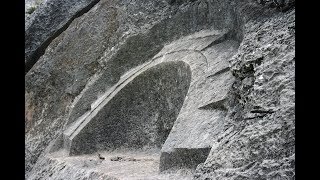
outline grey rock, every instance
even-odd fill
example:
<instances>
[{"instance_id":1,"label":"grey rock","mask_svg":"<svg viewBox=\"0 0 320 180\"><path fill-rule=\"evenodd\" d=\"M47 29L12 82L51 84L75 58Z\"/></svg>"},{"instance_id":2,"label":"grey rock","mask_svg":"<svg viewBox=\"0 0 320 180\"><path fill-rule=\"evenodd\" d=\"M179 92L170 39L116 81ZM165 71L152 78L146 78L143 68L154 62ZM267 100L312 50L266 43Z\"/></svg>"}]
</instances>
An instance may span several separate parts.
<instances>
[{"instance_id":1,"label":"grey rock","mask_svg":"<svg viewBox=\"0 0 320 180\"><path fill-rule=\"evenodd\" d=\"M124 158L117 156L115 157L110 158L111 161L120 161Z\"/></svg>"},{"instance_id":2,"label":"grey rock","mask_svg":"<svg viewBox=\"0 0 320 180\"><path fill-rule=\"evenodd\" d=\"M27 22L29 19L31 15L41 4L45 2L45 0L25 0L25 21Z\"/></svg>"},{"instance_id":3,"label":"grey rock","mask_svg":"<svg viewBox=\"0 0 320 180\"><path fill-rule=\"evenodd\" d=\"M190 71L188 66L181 62L169 62L154 66L144 67L145 71L141 70L119 82L110 94L103 95L104 99L85 117L81 118L65 130L64 134L67 145L66 149L70 151L70 155L77 155L85 153L92 153L99 150L112 150L122 148L126 148L161 147L166 138L181 107L185 95L186 95L190 81Z\"/></svg>"},{"instance_id":4,"label":"grey rock","mask_svg":"<svg viewBox=\"0 0 320 180\"><path fill-rule=\"evenodd\" d=\"M87 170L88 167L97 165L98 163L97 161L91 160L93 161L88 160L83 163L84 164L79 164L76 166L70 166L69 164L65 163L53 158L43 158L38 163L42 165L34 169L33 173L27 178L31 180L36 179L49 179L47 180L62 179L68 180L77 179L86 179L107 180L117 180L117 178L116 178L99 173L96 172L91 170Z\"/></svg>"},{"instance_id":5,"label":"grey rock","mask_svg":"<svg viewBox=\"0 0 320 180\"><path fill-rule=\"evenodd\" d=\"M30 2L26 4L27 12L32 11L29 9L33 9L30 17L26 20L25 29L25 72L27 73L38 59L44 52L46 48L54 38L58 36L61 32L65 30L72 20L90 9L98 0L46 0L39 6L39 1L34 1L33 7Z\"/></svg>"},{"instance_id":6,"label":"grey rock","mask_svg":"<svg viewBox=\"0 0 320 180\"><path fill-rule=\"evenodd\" d=\"M129 37L131 31L136 29L137 18L145 18L144 20L140 20L138 24L147 24L146 28L155 21L164 18L159 14L167 8L160 3L154 4L151 0L149 4L139 5L141 1L137 1L137 4L131 4L128 6L117 4L113 1L100 1L95 8L82 16L73 20L68 29L52 41L45 53L25 76L26 98L26 148L30 154L26 156L26 171L28 172L39 156L49 144L49 142L57 138L67 120L69 109L72 109L72 102L85 86L88 80L97 72L103 69L99 63L104 58L104 54L110 53L113 45L120 46ZM141 17L132 18L129 22L127 17L133 17L136 7L145 7L144 14L150 14L147 19L142 13ZM119 6L119 9L108 9L107 6ZM156 8L160 11L151 14ZM112 79L110 83L115 83ZM104 22L108 22L106 26Z\"/></svg>"},{"instance_id":7,"label":"grey rock","mask_svg":"<svg viewBox=\"0 0 320 180\"><path fill-rule=\"evenodd\" d=\"M124 171L118 171L109 166L103 166L103 163L118 163L123 168L129 167L134 169L129 163L140 163L149 173L150 163L156 163L155 167L161 171L154 174L145 173L145 179L295 179L295 115L295 82L294 78L295 56L295 41L294 32L295 22L294 7L285 1L284 6L291 7L281 12L277 8L260 4L255 1L215 1L209 0L187 1L134 1L101 0L85 14L73 19L69 26L49 44L44 53L25 76L26 98L26 179L108 179L125 177ZM153 150L158 153L149 162L135 156L140 152L147 153ZM128 155L116 155L112 162L109 155L115 152L132 153ZM40 5L31 16L44 12L45 5ZM103 151L104 160L99 160L95 154ZM94 154L96 159L84 158ZM107 171L99 167L108 167Z\"/></svg>"},{"instance_id":8,"label":"grey rock","mask_svg":"<svg viewBox=\"0 0 320 180\"><path fill-rule=\"evenodd\" d=\"M205 163L198 167L198 179L204 179L207 177L214 177L214 179L249 179L295 179L295 166L294 162L295 152L294 146L295 142L294 134L295 129L294 104L295 100L294 95L294 62L295 64L294 45L295 41L294 36L287 29L288 26L294 26L294 10L284 15L282 14L276 14L271 18L266 18L262 21L254 20L247 23L245 36L240 46L237 54L230 60L233 64L231 69L236 77L236 83L232 91L241 107L240 109L236 106L231 106L227 115L228 121L233 121L233 132L236 134L231 137L226 136L227 132L220 134L228 143L219 142L211 151ZM248 65L252 65L253 69L248 72Z\"/></svg>"}]
</instances>

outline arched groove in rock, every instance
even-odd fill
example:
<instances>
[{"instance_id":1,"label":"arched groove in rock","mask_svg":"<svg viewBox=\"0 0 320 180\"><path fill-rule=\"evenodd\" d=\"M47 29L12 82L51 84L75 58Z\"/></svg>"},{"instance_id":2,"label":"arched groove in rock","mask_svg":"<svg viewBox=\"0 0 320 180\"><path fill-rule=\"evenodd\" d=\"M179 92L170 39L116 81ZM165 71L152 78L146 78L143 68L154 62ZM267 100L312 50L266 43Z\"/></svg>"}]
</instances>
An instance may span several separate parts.
<instances>
[{"instance_id":1,"label":"arched groove in rock","mask_svg":"<svg viewBox=\"0 0 320 180\"><path fill-rule=\"evenodd\" d=\"M82 92L82 96L74 102L72 110L70 112L68 120L66 123L66 127L73 123L83 115L87 113L91 110L93 102L90 102L94 100L100 99L95 97L96 92L102 89L104 90L104 96L106 92L112 92L113 88L118 85L122 83L122 81L126 81L125 78L129 78L145 68L149 68L151 64L153 66L156 64L167 61L177 61L178 57L175 55L180 54L184 62L189 64L192 72L196 73L194 69L200 68L201 73L205 73L203 67L201 67L201 64L207 64L206 58L201 51L190 49L180 49L182 50L172 51L168 53L157 55L151 60L145 63L135 67L128 71L120 77L118 77L115 79L111 72L107 70L103 73L97 76L98 77L94 83L94 88L91 87ZM188 63L191 59L189 58L184 58L188 53L192 53L193 55L198 54L202 57L199 63ZM103 85L106 88L102 88ZM183 55L181 54L186 53Z\"/></svg>"},{"instance_id":2,"label":"arched groove in rock","mask_svg":"<svg viewBox=\"0 0 320 180\"><path fill-rule=\"evenodd\" d=\"M100 92L104 92L117 83L121 75L127 72L127 71L148 61L163 49L164 45L180 38L184 36L189 35L201 30L213 28L216 30L230 30L227 36L239 36L237 31L233 30L238 28L239 25L237 17L233 9L229 5L227 6L222 2L216 2L214 1L204 6L197 2L192 6L187 6L185 10L181 12L177 12L172 18L167 18L157 23L149 30L145 33L143 33L129 37L116 54L111 54L104 63L107 68L98 80L94 80L93 86L96 87L86 89L82 92L80 97L74 101L73 107L70 112L66 125L68 125L76 120L87 111L90 110L91 103L96 100ZM210 8L215 11L220 10L216 13L211 12L207 18L207 13ZM222 18L228 21L221 21ZM202 12L206 12L206 17ZM215 36L220 37L217 33ZM221 7L219 8L211 8L213 7ZM213 14L217 14L214 17Z\"/></svg>"},{"instance_id":3,"label":"arched groove in rock","mask_svg":"<svg viewBox=\"0 0 320 180\"><path fill-rule=\"evenodd\" d=\"M70 155L74 155L92 153L99 150L130 149L151 148L156 148L160 149L169 134L172 127L179 113L190 85L191 77L191 69L187 63L179 61L173 62L164 62L150 68L136 77L122 89L98 112L84 128L79 131L77 135L70 139Z\"/></svg>"}]
</instances>

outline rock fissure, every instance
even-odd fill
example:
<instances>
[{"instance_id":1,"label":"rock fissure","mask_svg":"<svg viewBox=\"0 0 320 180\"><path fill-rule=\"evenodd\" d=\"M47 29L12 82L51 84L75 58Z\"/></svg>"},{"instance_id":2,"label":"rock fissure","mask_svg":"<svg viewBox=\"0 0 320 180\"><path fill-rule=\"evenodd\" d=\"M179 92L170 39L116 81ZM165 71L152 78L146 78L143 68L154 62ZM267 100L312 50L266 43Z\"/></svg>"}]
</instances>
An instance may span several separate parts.
<instances>
[{"instance_id":1,"label":"rock fissure","mask_svg":"<svg viewBox=\"0 0 320 180\"><path fill-rule=\"evenodd\" d=\"M25 73L26 75L40 57L44 54L46 49L52 41L54 39L60 35L63 31L65 31L75 18L82 16L84 14L90 10L93 6L99 2L99 0L93 0L87 4L86 4L72 15L69 17L64 17L60 19L62 24L55 24L54 23L55 27L45 27L48 25L43 21L41 21L43 17L39 17L41 18L41 20L30 22L31 23L36 23L29 26L31 29L26 29L26 37L25 44L26 42L26 47L29 51L26 52L25 63ZM47 36L39 40L38 44L32 43L33 39L31 38L34 36L38 33L42 34L41 33L45 34L48 29L44 29L46 28L52 28L51 33ZM39 18L38 15L40 16L45 14L42 14L38 13L34 15L36 16L31 18L31 20ZM33 27L37 27L38 26L42 28L36 29L32 29ZM52 2L46 2L49 4ZM48 16L53 15L52 13ZM45 18L49 18L51 17L47 17ZM45 7L44 10L46 10Z\"/></svg>"},{"instance_id":2,"label":"rock fissure","mask_svg":"<svg viewBox=\"0 0 320 180\"><path fill-rule=\"evenodd\" d=\"M207 76L207 78L208 78L222 74L226 72L230 71L230 67L226 67L218 71L211 75Z\"/></svg>"}]
</instances>

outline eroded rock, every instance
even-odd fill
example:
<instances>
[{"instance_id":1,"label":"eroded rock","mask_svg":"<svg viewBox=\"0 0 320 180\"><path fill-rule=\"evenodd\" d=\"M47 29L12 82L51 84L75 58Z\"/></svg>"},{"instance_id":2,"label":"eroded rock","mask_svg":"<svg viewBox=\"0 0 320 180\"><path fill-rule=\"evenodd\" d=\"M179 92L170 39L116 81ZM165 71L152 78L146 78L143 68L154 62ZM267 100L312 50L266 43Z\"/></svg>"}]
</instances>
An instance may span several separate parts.
<instances>
[{"instance_id":1,"label":"eroded rock","mask_svg":"<svg viewBox=\"0 0 320 180\"><path fill-rule=\"evenodd\" d=\"M43 54L26 75L26 179L73 179L77 178L100 179L116 178L187 179L294 179L295 166L294 131L295 88L294 79L295 55L294 23L295 19L294 1L268 2L246 1L214 1L210 0L180 1L132 1L102 0L76 19L73 13L92 2L73 2L42 5L33 12L30 21L46 14L52 8L77 6L74 11L48 16L54 26L66 21L55 17L65 17L73 20L58 36L53 35L51 30L41 34L40 39L29 38L32 45L39 45L42 37L52 38ZM91 155L101 151L105 160L92 160ZM39 27L28 22L26 30ZM281 12L273 2L284 8ZM156 153L149 157L152 148ZM111 161L112 157L118 157L115 161ZM26 52L32 52L27 46ZM116 156L111 151L117 152Z\"/></svg>"}]
</instances>

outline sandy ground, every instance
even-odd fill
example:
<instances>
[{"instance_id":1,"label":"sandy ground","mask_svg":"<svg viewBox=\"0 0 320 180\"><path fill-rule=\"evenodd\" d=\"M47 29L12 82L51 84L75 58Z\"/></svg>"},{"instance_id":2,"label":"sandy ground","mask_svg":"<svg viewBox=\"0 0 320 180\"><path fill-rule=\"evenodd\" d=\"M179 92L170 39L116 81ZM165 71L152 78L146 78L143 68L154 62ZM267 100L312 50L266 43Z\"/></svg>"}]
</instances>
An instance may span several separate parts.
<instances>
[{"instance_id":1,"label":"sandy ground","mask_svg":"<svg viewBox=\"0 0 320 180\"><path fill-rule=\"evenodd\" d=\"M192 179L193 175L191 170L186 169L182 169L172 172L165 172L159 173L160 154L159 150L143 151L118 152L98 152L94 154L77 156L66 156L65 152L61 151L50 154L50 158L60 161L66 162L66 164L74 167L86 169L95 171L101 173L123 180L168 180L166 179L174 180L183 179L187 180ZM104 158L105 159L99 159L98 153Z\"/></svg>"}]
</instances>

